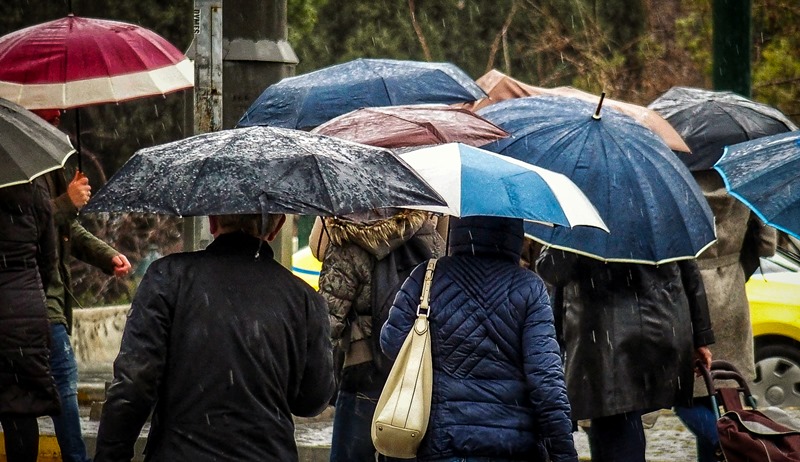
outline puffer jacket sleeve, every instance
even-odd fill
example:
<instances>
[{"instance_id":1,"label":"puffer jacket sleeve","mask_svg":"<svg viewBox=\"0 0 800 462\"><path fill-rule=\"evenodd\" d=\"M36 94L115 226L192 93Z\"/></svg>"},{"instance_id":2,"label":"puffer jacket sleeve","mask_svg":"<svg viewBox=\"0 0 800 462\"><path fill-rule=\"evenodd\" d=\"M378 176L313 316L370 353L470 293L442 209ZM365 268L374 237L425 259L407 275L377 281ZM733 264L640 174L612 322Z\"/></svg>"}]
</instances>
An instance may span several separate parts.
<instances>
[{"instance_id":1,"label":"puffer jacket sleeve","mask_svg":"<svg viewBox=\"0 0 800 462\"><path fill-rule=\"evenodd\" d=\"M570 408L564 379L559 347L556 341L552 311L544 284L534 273L526 273L533 281L524 285L532 290L522 291L520 296L525 296L525 318L522 335L523 365L529 389L530 402L538 414L538 432L552 462L573 461L578 460L572 435L572 423L570 417Z\"/></svg>"},{"instance_id":2,"label":"puffer jacket sleeve","mask_svg":"<svg viewBox=\"0 0 800 462\"><path fill-rule=\"evenodd\" d=\"M332 347L330 340L330 328L326 306L322 297L317 294L312 294L308 298L306 303L307 321L306 333L307 337L307 360L297 395L290 404L292 414L303 417L309 417L316 416L324 410L334 392L335 384L333 369Z\"/></svg>"},{"instance_id":3,"label":"puffer jacket sleeve","mask_svg":"<svg viewBox=\"0 0 800 462\"><path fill-rule=\"evenodd\" d=\"M345 328L347 318L359 289L364 283L364 276L359 265L367 257L365 251L354 245L336 246L331 245L327 251L322 267L319 280L319 291L327 303L330 317L331 337L335 342L340 339Z\"/></svg>"},{"instance_id":4,"label":"puffer jacket sleeve","mask_svg":"<svg viewBox=\"0 0 800 462\"><path fill-rule=\"evenodd\" d=\"M171 280L168 261L162 259L154 262L148 269L135 295L124 330L119 353L114 363L114 378L107 392L107 398L103 408L98 432L95 462L118 461L130 461L134 454L134 445L139 434L158 397L157 392L162 381L167 357L167 347L171 322L171 312L175 305L172 294L179 292L175 282Z\"/></svg>"},{"instance_id":5,"label":"puffer jacket sleeve","mask_svg":"<svg viewBox=\"0 0 800 462\"><path fill-rule=\"evenodd\" d=\"M381 330L380 339L381 348L385 355L393 360L396 358L416 318L416 310L421 292L421 283L427 268L427 261L416 267L402 285L389 312L388 318Z\"/></svg>"}]
</instances>

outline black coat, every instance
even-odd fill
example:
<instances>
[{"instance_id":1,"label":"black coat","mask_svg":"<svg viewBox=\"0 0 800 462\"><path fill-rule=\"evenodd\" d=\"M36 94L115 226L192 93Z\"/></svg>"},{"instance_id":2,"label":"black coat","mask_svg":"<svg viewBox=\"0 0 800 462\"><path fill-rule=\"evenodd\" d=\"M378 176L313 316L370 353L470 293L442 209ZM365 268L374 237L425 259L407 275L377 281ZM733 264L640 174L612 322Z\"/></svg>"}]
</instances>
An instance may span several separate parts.
<instances>
[{"instance_id":1,"label":"black coat","mask_svg":"<svg viewBox=\"0 0 800 462\"><path fill-rule=\"evenodd\" d=\"M155 261L148 269L136 293L124 332L119 355L114 364L114 379L108 391L98 431L96 462L131 460L135 441L151 410L155 407L144 459L151 461L297 461L293 416L315 416L325 408L334 388L330 330L326 306L320 295L273 259L273 250L264 242L258 259L254 258L260 241L240 232L218 236L204 251L174 254Z\"/></svg>"},{"instance_id":2,"label":"black coat","mask_svg":"<svg viewBox=\"0 0 800 462\"><path fill-rule=\"evenodd\" d=\"M557 287L563 287L564 335L566 352L565 369L568 392L574 419L588 419L619 414L636 410L649 411L681 404L688 405L692 397L694 348L712 344L714 340L702 279L694 259L658 265L608 263L566 252L551 249L543 252L536 264L537 272L548 282Z\"/></svg>"},{"instance_id":3,"label":"black coat","mask_svg":"<svg viewBox=\"0 0 800 462\"><path fill-rule=\"evenodd\" d=\"M55 234L50 204L46 189L37 181L31 184L0 188L0 279L0 414L39 416L57 413L59 409L59 400L49 368L49 324L47 319L42 281L47 283L54 270L56 259Z\"/></svg>"}]
</instances>

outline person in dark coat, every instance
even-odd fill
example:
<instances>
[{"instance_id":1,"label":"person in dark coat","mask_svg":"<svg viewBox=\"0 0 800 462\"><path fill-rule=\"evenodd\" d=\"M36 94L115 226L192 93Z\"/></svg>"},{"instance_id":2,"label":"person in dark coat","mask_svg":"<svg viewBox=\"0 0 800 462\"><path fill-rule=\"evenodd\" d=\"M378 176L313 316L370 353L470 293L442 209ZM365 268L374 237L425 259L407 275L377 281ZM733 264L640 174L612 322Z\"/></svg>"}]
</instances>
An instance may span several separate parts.
<instances>
[{"instance_id":1,"label":"person in dark coat","mask_svg":"<svg viewBox=\"0 0 800 462\"><path fill-rule=\"evenodd\" d=\"M135 295L114 366L114 378L108 390L99 425L95 462L130 461L134 454L134 444L153 407L152 423L145 451L146 461L298 461L292 415L310 417L324 410L334 390L333 364L327 308L323 299L312 288L274 260L268 241L274 239L286 217L271 214L263 227L261 215L209 216L211 233L216 237L204 251L173 254L154 261L149 267Z\"/></svg>"},{"instance_id":2,"label":"person in dark coat","mask_svg":"<svg viewBox=\"0 0 800 462\"><path fill-rule=\"evenodd\" d=\"M417 455L419 461L450 461L473 460L551 462L577 461L570 418L570 409L548 295L543 281L534 273L519 266L523 237L522 220L491 217L470 217L451 220L449 231L449 256L439 259L433 276L429 315L434 376L430 421ZM420 265L407 279L396 299L381 333L381 344L388 357L396 357L416 317L426 265Z\"/></svg>"},{"instance_id":3,"label":"person in dark coat","mask_svg":"<svg viewBox=\"0 0 800 462\"><path fill-rule=\"evenodd\" d=\"M545 281L562 290L564 342L566 351L565 373L573 420L592 420L588 434L593 462L636 462L645 460L645 438L641 415L652 411L691 402L695 359L700 359L709 367L712 355L707 346L714 341L705 293L698 267L693 259L656 265L606 262L555 249L545 249L537 260L536 269Z\"/></svg>"},{"instance_id":4,"label":"person in dark coat","mask_svg":"<svg viewBox=\"0 0 800 462\"><path fill-rule=\"evenodd\" d=\"M0 423L3 428L8 462L35 462L38 456L38 428L36 417L57 414L60 408L56 387L49 368L49 331L43 287L49 282L54 270L56 258L55 234L49 198L43 184L38 178L32 183L0 188L0 293Z\"/></svg>"}]
</instances>

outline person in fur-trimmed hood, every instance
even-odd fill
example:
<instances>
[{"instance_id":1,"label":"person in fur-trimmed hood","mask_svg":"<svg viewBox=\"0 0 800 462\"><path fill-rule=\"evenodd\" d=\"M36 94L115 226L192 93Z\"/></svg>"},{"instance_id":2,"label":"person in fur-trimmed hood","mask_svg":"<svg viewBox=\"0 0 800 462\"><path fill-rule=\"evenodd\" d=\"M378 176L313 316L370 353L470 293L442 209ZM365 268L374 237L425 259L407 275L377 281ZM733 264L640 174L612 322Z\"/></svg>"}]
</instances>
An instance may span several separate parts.
<instances>
[{"instance_id":1,"label":"person in fur-trimmed hood","mask_svg":"<svg viewBox=\"0 0 800 462\"><path fill-rule=\"evenodd\" d=\"M377 212L366 215L324 219L323 234L329 241L324 253L319 281L320 292L328 303L331 323L332 341L345 351L344 362L336 404L330 461L375 461L375 449L371 441L370 426L374 409L386 379L386 373L373 361L372 334L379 334L381 326L373 326L373 291L386 291L378 284L386 284L385 280L373 281L373 272L380 261L402 246L413 246L424 249L433 257L440 257L444 250L444 241L436 231L436 218L427 212L407 210L392 210L381 213Z\"/></svg>"}]
</instances>

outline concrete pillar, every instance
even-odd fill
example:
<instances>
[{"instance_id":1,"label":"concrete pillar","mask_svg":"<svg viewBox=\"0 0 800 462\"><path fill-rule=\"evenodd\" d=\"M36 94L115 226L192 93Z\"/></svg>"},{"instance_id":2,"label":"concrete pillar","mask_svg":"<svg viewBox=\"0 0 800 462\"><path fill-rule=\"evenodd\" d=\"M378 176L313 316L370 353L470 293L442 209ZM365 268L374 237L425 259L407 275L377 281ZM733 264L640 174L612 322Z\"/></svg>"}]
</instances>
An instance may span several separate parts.
<instances>
[{"instance_id":1,"label":"concrete pillar","mask_svg":"<svg viewBox=\"0 0 800 462\"><path fill-rule=\"evenodd\" d=\"M287 12L287 0L225 0L223 20L223 78L226 90L222 95L223 111L223 128L233 128L240 118L266 87L286 77L293 75L298 59L288 41ZM287 216L287 220L278 236L271 244L275 252L275 258L286 267L291 267L291 256L294 250L295 216Z\"/></svg>"}]
</instances>

